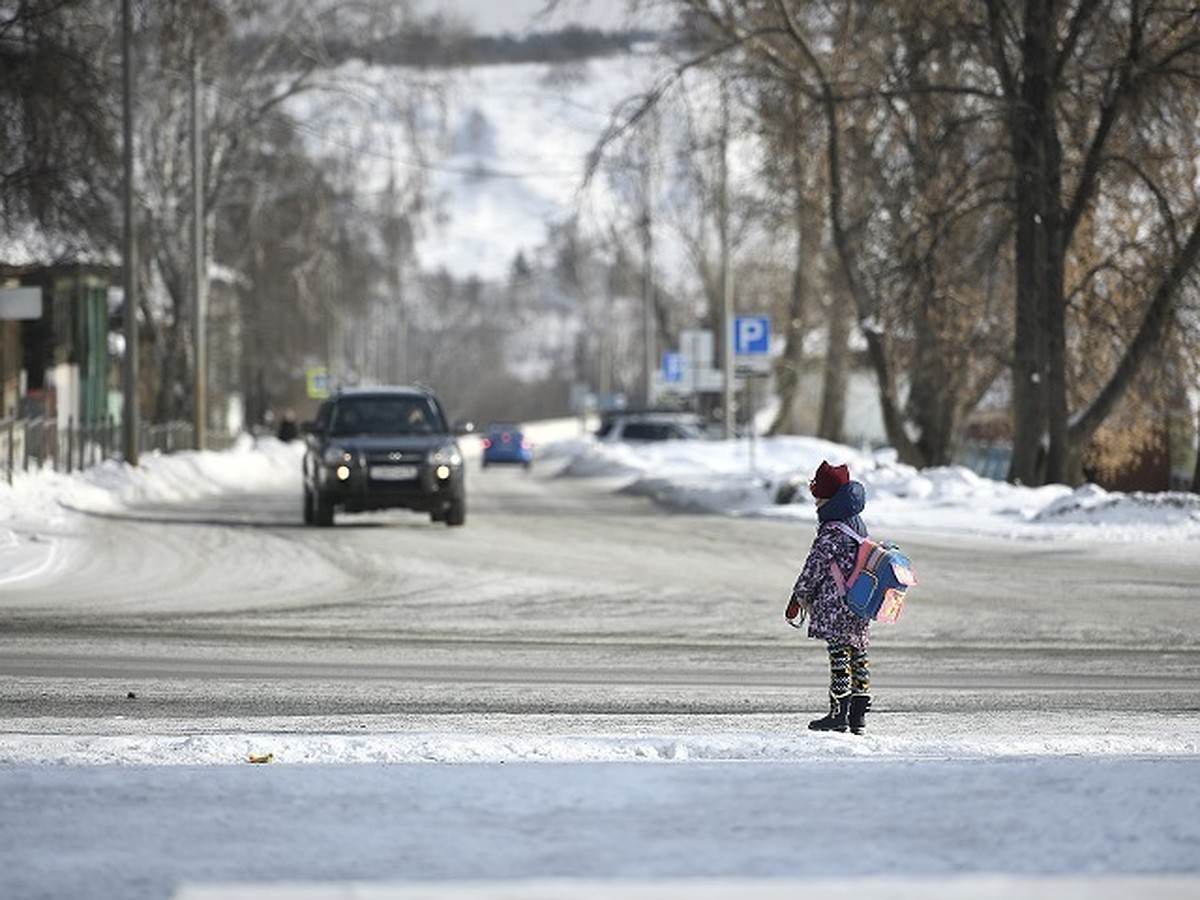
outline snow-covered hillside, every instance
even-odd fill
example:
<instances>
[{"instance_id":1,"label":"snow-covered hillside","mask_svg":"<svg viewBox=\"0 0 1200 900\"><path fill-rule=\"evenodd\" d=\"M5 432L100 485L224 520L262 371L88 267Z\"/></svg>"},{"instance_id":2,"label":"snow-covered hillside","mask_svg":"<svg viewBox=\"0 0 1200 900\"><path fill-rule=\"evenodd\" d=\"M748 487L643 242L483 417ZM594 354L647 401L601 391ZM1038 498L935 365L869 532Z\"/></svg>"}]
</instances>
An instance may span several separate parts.
<instances>
[{"instance_id":1,"label":"snow-covered hillside","mask_svg":"<svg viewBox=\"0 0 1200 900\"><path fill-rule=\"evenodd\" d=\"M650 89L667 64L661 55L648 51L581 62L496 65L430 71L348 62L335 73L332 81L349 89L306 95L293 101L290 112L306 124L313 153L348 160L359 205L377 210L386 199L389 180L396 182L398 196L409 195L419 182L428 203L415 235L418 265L426 271L446 270L458 278L499 279L507 276L518 253L534 259L552 227L581 209L598 219L608 215L613 202L602 181L582 190L587 159L620 104Z\"/></svg>"}]
</instances>

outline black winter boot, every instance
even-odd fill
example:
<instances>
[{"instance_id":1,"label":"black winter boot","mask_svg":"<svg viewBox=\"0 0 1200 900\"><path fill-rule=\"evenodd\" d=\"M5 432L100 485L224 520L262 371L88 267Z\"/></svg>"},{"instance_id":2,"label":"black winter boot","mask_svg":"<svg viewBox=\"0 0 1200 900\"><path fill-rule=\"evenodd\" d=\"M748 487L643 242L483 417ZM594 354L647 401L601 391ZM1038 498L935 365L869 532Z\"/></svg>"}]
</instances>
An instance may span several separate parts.
<instances>
[{"instance_id":1,"label":"black winter boot","mask_svg":"<svg viewBox=\"0 0 1200 900\"><path fill-rule=\"evenodd\" d=\"M851 696L849 703L848 722L849 730L855 734L862 734L865 730L865 716L871 705L871 695L861 694Z\"/></svg>"},{"instance_id":2,"label":"black winter boot","mask_svg":"<svg viewBox=\"0 0 1200 900\"><path fill-rule=\"evenodd\" d=\"M848 725L848 714L850 698L846 696L838 697L830 695L830 708L829 715L809 722L808 729L816 731L829 731L846 732Z\"/></svg>"}]
</instances>

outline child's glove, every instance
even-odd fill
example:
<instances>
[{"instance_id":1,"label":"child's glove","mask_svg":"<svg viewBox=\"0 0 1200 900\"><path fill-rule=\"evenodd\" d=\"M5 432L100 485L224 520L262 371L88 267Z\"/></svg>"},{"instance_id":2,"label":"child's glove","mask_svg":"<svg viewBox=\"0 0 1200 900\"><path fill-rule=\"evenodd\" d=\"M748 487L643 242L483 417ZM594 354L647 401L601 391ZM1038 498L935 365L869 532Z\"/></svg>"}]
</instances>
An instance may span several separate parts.
<instances>
[{"instance_id":1,"label":"child's glove","mask_svg":"<svg viewBox=\"0 0 1200 900\"><path fill-rule=\"evenodd\" d=\"M787 609L784 613L784 617L792 628L804 628L804 620L812 615L812 601L792 594L792 599L787 601Z\"/></svg>"}]
</instances>

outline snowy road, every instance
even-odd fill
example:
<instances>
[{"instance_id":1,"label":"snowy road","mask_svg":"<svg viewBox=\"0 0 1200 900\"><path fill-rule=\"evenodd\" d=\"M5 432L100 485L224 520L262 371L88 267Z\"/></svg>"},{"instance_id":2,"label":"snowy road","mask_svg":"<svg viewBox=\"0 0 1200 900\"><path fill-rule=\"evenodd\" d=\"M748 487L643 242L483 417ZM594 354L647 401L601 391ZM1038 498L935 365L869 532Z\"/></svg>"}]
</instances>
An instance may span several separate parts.
<instances>
[{"instance_id":1,"label":"snowy road","mask_svg":"<svg viewBox=\"0 0 1200 900\"><path fill-rule=\"evenodd\" d=\"M743 879L737 893L856 889L878 897L925 896L1192 896L1200 869L1200 624L1193 557L1174 542L1026 541L915 530L895 536L918 561L923 584L897 627L876 627L873 653L877 704L868 736L810 735L802 725L820 706L826 677L823 648L783 625L783 602L812 532L792 521L663 513L605 481L474 470L467 527L451 530L405 512L343 518L333 530L302 527L297 491L272 489L97 516L67 516L53 536L60 550L43 575L0 586L0 897L79 897L352 896L352 882L428 897L611 897L616 880L641 880L649 897L720 894L720 879ZM275 765L246 766L249 753L272 752Z\"/></svg>"},{"instance_id":2,"label":"snowy road","mask_svg":"<svg viewBox=\"0 0 1200 900\"><path fill-rule=\"evenodd\" d=\"M83 517L54 578L21 582L0 593L0 719L34 717L140 720L471 712L603 714L785 714L818 706L825 665L820 645L783 626L781 607L810 533L791 522L658 513L646 500L614 494L609 483L491 470L471 473L471 519L464 529L445 529L407 512L341 518L333 530L302 527L297 497L285 492L223 497L105 517ZM922 586L899 627L876 626L873 650L880 717L901 710L1003 710L1061 703L1106 710L1200 709L1200 604L1193 603L1194 560L1171 545L1027 542L921 533L897 536L921 563Z\"/></svg>"}]
</instances>

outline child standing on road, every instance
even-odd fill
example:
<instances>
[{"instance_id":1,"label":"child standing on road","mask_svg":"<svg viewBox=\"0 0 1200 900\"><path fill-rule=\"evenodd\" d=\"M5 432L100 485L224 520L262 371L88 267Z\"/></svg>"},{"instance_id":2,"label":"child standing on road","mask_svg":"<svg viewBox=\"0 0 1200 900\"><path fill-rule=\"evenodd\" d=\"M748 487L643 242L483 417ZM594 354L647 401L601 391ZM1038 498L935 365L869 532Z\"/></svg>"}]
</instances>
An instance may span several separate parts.
<instances>
[{"instance_id":1,"label":"child standing on road","mask_svg":"<svg viewBox=\"0 0 1200 900\"><path fill-rule=\"evenodd\" d=\"M808 485L816 504L818 519L817 534L794 586L785 614L787 622L798 629L808 617L808 637L826 640L830 666L829 714L808 724L811 730L862 733L865 729L865 715L870 706L870 680L868 648L870 621L853 613L846 604L830 566L836 565L844 579L850 577L856 562L859 544L834 523L841 523L865 537L868 531L860 515L865 507L865 488L860 482L852 481L847 465L834 466L823 460Z\"/></svg>"}]
</instances>

